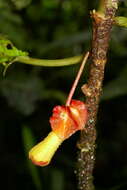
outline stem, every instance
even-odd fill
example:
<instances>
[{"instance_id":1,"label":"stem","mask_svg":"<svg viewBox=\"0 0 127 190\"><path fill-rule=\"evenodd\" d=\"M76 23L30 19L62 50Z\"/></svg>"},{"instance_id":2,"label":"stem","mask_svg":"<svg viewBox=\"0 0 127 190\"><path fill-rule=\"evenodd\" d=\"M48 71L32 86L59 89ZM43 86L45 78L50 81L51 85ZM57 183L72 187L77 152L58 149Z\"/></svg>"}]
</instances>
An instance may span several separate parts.
<instances>
[{"instance_id":1,"label":"stem","mask_svg":"<svg viewBox=\"0 0 127 190\"><path fill-rule=\"evenodd\" d=\"M15 59L15 61L16 61L27 64L37 66L53 67L69 66L70 65L76 64L80 62L82 58L82 55L78 55L80 56L76 56L68 58L54 60L38 59L33 58L26 56L20 56Z\"/></svg>"},{"instance_id":2,"label":"stem","mask_svg":"<svg viewBox=\"0 0 127 190\"><path fill-rule=\"evenodd\" d=\"M107 54L112 26L113 26L114 18L116 10L116 2L118 1L112 0L105 1L104 8L104 14L94 11L90 14L93 20L93 27L92 48L92 52L91 50L92 58L92 62L90 68L89 79L87 84L83 85L82 90L86 97L86 103L88 111L88 120L84 130L81 131L80 143L79 141L78 146L80 150L78 154L78 171L79 189L82 190L93 190L95 189L93 183L93 172L95 161L95 151L96 143L95 145L96 137L96 130L95 128L98 109L99 105L100 97L102 90L102 81L103 83L105 65L107 60Z\"/></svg>"},{"instance_id":3,"label":"stem","mask_svg":"<svg viewBox=\"0 0 127 190\"><path fill-rule=\"evenodd\" d=\"M85 55L85 57L84 57L78 72L75 79L71 89L68 96L66 103L66 106L69 106L72 99L72 97L74 93L80 78L83 71L83 69L87 60L89 56L89 52L88 51Z\"/></svg>"}]
</instances>

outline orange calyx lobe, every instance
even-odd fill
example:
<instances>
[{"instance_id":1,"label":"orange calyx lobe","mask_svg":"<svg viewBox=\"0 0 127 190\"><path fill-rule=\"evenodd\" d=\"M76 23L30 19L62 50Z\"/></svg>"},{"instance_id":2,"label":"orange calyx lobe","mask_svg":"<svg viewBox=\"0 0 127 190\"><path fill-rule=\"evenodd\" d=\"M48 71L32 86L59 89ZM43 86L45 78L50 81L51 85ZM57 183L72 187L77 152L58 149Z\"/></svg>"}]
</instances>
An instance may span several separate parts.
<instances>
[{"instance_id":1,"label":"orange calyx lobe","mask_svg":"<svg viewBox=\"0 0 127 190\"><path fill-rule=\"evenodd\" d=\"M52 116L50 118L50 122L52 130L56 133L57 136L63 140L67 139L68 138L77 131L83 129L85 125L87 118L87 110L86 106L82 101L76 100L72 100L70 104L70 106L58 106L54 107Z\"/></svg>"}]
</instances>

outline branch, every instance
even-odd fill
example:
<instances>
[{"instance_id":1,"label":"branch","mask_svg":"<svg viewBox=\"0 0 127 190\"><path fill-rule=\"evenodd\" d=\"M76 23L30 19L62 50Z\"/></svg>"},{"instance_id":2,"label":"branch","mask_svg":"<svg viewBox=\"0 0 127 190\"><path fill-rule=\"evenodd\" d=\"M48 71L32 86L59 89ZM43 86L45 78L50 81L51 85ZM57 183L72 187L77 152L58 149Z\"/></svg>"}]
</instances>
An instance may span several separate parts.
<instances>
[{"instance_id":1,"label":"branch","mask_svg":"<svg viewBox=\"0 0 127 190\"><path fill-rule=\"evenodd\" d=\"M92 60L91 66L90 68L89 79L87 84L83 85L82 90L86 97L86 103L88 110L88 115L89 117L86 125L84 130L81 131L80 143L79 141L78 146L80 150L80 151L78 155L78 171L79 189L82 190L92 190L94 189L93 180L93 172L95 160L95 150L96 144L95 146L96 136L96 131L95 127L96 123L96 119L99 105L100 97L102 90L102 84L104 76L104 70L107 59L107 54L109 42L111 31L113 25L115 13L117 8L117 1L115 0L107 0L104 5L103 3L103 8L100 9L104 11L104 12L99 13L101 12L92 11L91 15L93 22L93 27L92 48L91 52Z\"/></svg>"}]
</instances>

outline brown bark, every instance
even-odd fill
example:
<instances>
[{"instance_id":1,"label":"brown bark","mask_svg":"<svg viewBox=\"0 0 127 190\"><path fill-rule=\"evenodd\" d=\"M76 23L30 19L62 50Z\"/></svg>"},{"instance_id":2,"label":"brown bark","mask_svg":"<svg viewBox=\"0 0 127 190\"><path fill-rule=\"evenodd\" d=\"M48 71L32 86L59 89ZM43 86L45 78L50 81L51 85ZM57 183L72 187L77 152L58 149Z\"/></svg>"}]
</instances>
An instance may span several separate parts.
<instances>
[{"instance_id":1,"label":"brown bark","mask_svg":"<svg viewBox=\"0 0 127 190\"><path fill-rule=\"evenodd\" d=\"M95 160L95 151L96 143L95 145L96 137L96 131L95 127L100 97L102 90L102 84L104 76L104 70L107 59L107 52L109 44L110 35L113 23L113 18L115 15L116 9L112 7L107 7L105 10L105 15L102 15L97 12L93 11L91 15L93 22L93 28L92 47L91 54L92 58L92 62L90 67L90 71L88 83L84 85L83 84L82 90L86 97L86 102L88 109L89 116L87 124L85 127L85 130L81 131L81 136L79 144L78 142L78 147L80 150L78 156L78 171L79 189L82 190L92 190L94 189L93 180L93 172Z\"/></svg>"}]
</instances>

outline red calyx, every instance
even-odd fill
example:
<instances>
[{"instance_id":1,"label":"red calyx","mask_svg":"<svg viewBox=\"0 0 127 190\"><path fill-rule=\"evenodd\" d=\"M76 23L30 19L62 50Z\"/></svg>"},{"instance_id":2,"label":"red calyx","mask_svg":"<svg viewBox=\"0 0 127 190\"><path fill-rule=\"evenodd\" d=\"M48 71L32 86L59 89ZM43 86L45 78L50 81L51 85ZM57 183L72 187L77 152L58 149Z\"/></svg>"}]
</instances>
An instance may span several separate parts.
<instances>
[{"instance_id":1,"label":"red calyx","mask_svg":"<svg viewBox=\"0 0 127 190\"><path fill-rule=\"evenodd\" d=\"M58 106L54 107L52 116L50 118L50 122L52 130L56 133L59 137L60 138L64 140L68 138L77 131L83 129L86 123L87 117L87 110L86 106L82 101L76 100L72 100L70 104L70 106Z\"/></svg>"}]
</instances>

